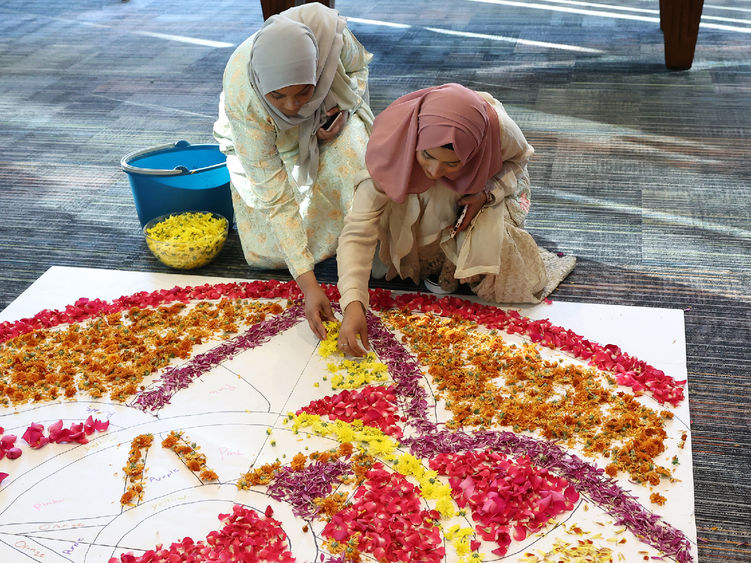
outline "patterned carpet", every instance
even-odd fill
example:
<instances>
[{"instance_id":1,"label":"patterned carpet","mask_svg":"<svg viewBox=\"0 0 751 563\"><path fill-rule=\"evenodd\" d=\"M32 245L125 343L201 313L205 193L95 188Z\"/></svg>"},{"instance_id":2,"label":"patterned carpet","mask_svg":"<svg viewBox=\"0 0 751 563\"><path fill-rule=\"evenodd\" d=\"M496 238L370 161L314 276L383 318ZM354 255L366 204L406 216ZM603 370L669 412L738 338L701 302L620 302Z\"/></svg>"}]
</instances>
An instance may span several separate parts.
<instances>
[{"instance_id":1,"label":"patterned carpet","mask_svg":"<svg viewBox=\"0 0 751 563\"><path fill-rule=\"evenodd\" d=\"M418 88L454 80L499 98L537 151L530 168L535 199L527 227L542 245L580 258L575 270L551 297L559 300L684 309L685 313L700 559L704 561L751 561L751 362L748 354L751 301L751 4L746 0L718 0L705 4L693 68L685 72L666 71L656 0L599 1L415 0L411 2L340 0L336 4L359 39L375 56L371 69L371 103L377 113L397 96ZM120 157L132 151L185 138L193 143L211 142L223 67L233 48L262 23L259 2L208 2L196 0L86 0L63 2L6 0L0 4L0 304L2 309L52 265L169 271L151 256L141 235L127 179L119 166ZM217 261L196 273L247 278L289 278L286 272L252 271L245 263L234 231ZM335 282L335 266L330 260L316 268L321 281Z\"/></svg>"}]
</instances>

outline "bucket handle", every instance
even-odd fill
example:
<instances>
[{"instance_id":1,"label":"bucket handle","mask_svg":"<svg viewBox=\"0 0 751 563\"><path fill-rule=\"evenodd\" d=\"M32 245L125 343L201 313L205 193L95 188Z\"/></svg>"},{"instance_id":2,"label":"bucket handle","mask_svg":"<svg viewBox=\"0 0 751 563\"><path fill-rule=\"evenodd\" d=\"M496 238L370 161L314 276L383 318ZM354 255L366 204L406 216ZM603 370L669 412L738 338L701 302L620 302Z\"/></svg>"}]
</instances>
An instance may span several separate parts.
<instances>
[{"instance_id":1,"label":"bucket handle","mask_svg":"<svg viewBox=\"0 0 751 563\"><path fill-rule=\"evenodd\" d=\"M177 142L144 149L133 152L126 155L121 159L121 168L127 173L157 176L177 176L197 173L222 167L227 164L221 163L193 170L181 165L176 166L173 170L145 169L133 166L128 162L148 153L156 153L177 148L186 148L192 145L186 140L179 140Z\"/></svg>"},{"instance_id":2,"label":"bucket handle","mask_svg":"<svg viewBox=\"0 0 751 563\"><path fill-rule=\"evenodd\" d=\"M181 175L191 174L197 171L203 170L204 169L199 169L192 171L183 165L179 165L174 168L175 171L180 171ZM185 148L190 146L190 143L186 140L178 140L174 145L175 148Z\"/></svg>"}]
</instances>

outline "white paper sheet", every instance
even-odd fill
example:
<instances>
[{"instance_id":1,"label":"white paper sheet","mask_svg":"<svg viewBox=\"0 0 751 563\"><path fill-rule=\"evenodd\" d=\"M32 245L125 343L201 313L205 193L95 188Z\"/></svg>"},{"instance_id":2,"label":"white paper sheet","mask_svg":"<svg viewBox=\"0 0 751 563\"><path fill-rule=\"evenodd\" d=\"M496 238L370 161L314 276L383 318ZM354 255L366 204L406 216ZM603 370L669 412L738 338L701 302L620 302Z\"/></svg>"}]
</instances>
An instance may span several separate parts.
<instances>
[{"instance_id":1,"label":"white paper sheet","mask_svg":"<svg viewBox=\"0 0 751 563\"><path fill-rule=\"evenodd\" d=\"M158 416L103 398L24 405L0 411L0 424L7 433L17 434L24 454L16 460L0 459L0 471L11 474L0 486L0 562L43 561L100 562L129 551L138 555L158 544L168 545L190 535L196 542L220 527L217 514L231 512L233 504L239 503L262 512L270 505L287 534L291 551L299 561L319 560L323 522L313 523L307 532L288 506L270 498L261 490L240 491L233 482L249 468L279 459L287 464L297 451L329 449L338 443L320 436L303 440L282 423L285 414L334 392L321 383L328 362L316 353L318 342L304 321L263 345L245 352L202 375L158 412ZM679 380L687 379L683 311L593 304L553 302L519 310L532 319L546 318L600 344L612 343ZM224 278L53 267L0 314L0 321L13 321L33 315L43 309L60 309L82 297L110 300L139 291L231 281ZM677 482L657 489L669 499L663 507L649 504L649 490L620 478L618 483L690 540L695 561L696 553L688 396L674 409L675 419L666 427L668 451L659 458L663 464L678 455ZM573 510L560 519L567 526L577 526L630 562L662 554L626 531L616 537L628 539L623 545L607 541L615 535L611 517L583 497ZM30 449L19 437L33 421L47 426L60 419L67 425L89 417L111 421L108 431L90 435L88 444L50 444L38 450ZM148 455L144 498L136 507L122 508L119 501L125 487L122 469L133 437L152 432L156 439ZM169 451L157 443L172 430L181 430L197 444L219 476L219 483L204 484ZM523 553L548 550L565 526L552 527L511 547L504 560L516 561ZM449 415L437 404L438 422L445 421ZM683 449L676 446L683 432L689 435ZM645 396L641 402L657 408L657 403ZM483 561L500 560L498 556L486 554ZM453 562L458 558L450 553L444 560Z\"/></svg>"}]
</instances>

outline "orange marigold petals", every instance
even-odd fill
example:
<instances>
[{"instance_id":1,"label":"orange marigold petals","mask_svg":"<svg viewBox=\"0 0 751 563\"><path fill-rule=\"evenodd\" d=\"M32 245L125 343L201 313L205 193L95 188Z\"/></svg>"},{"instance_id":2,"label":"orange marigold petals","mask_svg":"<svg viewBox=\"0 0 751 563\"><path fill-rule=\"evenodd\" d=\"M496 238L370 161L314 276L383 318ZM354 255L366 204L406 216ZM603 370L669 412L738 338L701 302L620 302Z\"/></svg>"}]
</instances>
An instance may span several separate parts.
<instances>
[{"instance_id":1,"label":"orange marigold petals","mask_svg":"<svg viewBox=\"0 0 751 563\"><path fill-rule=\"evenodd\" d=\"M199 447L195 443L189 442L181 432L173 431L162 441L162 446L175 452L182 461L192 471L199 474L199 479L210 481L218 479L216 473L206 467L206 456L198 451Z\"/></svg>"},{"instance_id":2,"label":"orange marigold petals","mask_svg":"<svg viewBox=\"0 0 751 563\"><path fill-rule=\"evenodd\" d=\"M6 366L0 378L4 392L2 396L5 405L50 401L61 395L71 399L81 391L94 398L108 396L113 400L124 402L137 393L139 386L145 377L165 367L175 358L187 358L194 346L206 340L224 338L240 329L240 321L245 325L258 323L268 314L283 310L278 304L242 300L232 301L225 299L216 303L201 301L190 307L180 303L152 308L131 307L114 313L100 314L61 329L40 328L0 343L0 365ZM215 324L204 323L206 315L215 317Z\"/></svg>"},{"instance_id":3,"label":"orange marigold petals","mask_svg":"<svg viewBox=\"0 0 751 563\"><path fill-rule=\"evenodd\" d=\"M125 474L126 486L126 492L121 497L121 505L126 506L135 504L142 499L143 493L144 472L145 466L144 462L148 448L152 445L153 439L153 434L143 434L136 437L132 440L127 462L123 469Z\"/></svg>"},{"instance_id":4,"label":"orange marigold petals","mask_svg":"<svg viewBox=\"0 0 751 563\"><path fill-rule=\"evenodd\" d=\"M664 473L652 461L665 450L664 440L668 437L662 426L673 415L668 411L657 412L641 404L633 395L620 391L614 392L605 375L592 367L544 359L537 344L526 342L519 345L508 344L500 333L478 331L476 323L456 317L446 318L431 314L413 314L407 311L385 311L382 316L387 325L401 332L403 341L427 369L438 399L443 399L445 408L453 415L445 426L456 430L463 426L486 427L497 425L511 428L514 432L533 431L548 439L571 445L578 444L589 456L609 458L608 475L615 477L619 471L626 471L637 482L652 481Z\"/></svg>"},{"instance_id":5,"label":"orange marigold petals","mask_svg":"<svg viewBox=\"0 0 751 563\"><path fill-rule=\"evenodd\" d=\"M660 494L655 492L650 495L650 501L655 504L660 505L664 505L666 501L666 498Z\"/></svg>"}]
</instances>

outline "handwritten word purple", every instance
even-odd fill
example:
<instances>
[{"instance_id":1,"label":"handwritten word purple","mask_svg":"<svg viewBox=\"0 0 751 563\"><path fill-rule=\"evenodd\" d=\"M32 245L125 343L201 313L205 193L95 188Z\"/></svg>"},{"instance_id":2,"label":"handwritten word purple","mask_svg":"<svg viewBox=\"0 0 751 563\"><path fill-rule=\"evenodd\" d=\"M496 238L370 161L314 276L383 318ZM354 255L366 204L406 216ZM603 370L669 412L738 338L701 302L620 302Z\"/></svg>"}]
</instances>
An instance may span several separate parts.
<instances>
[{"instance_id":1,"label":"handwritten word purple","mask_svg":"<svg viewBox=\"0 0 751 563\"><path fill-rule=\"evenodd\" d=\"M84 541L84 539L82 538L78 538L71 546L70 548L63 550L63 554L69 555L73 553L79 545L82 545L79 543Z\"/></svg>"},{"instance_id":2,"label":"handwritten word purple","mask_svg":"<svg viewBox=\"0 0 751 563\"><path fill-rule=\"evenodd\" d=\"M149 482L158 482L162 480L170 477L179 471L178 470L177 468L174 468L170 470L165 474L157 477L151 476L149 476L148 481Z\"/></svg>"}]
</instances>

